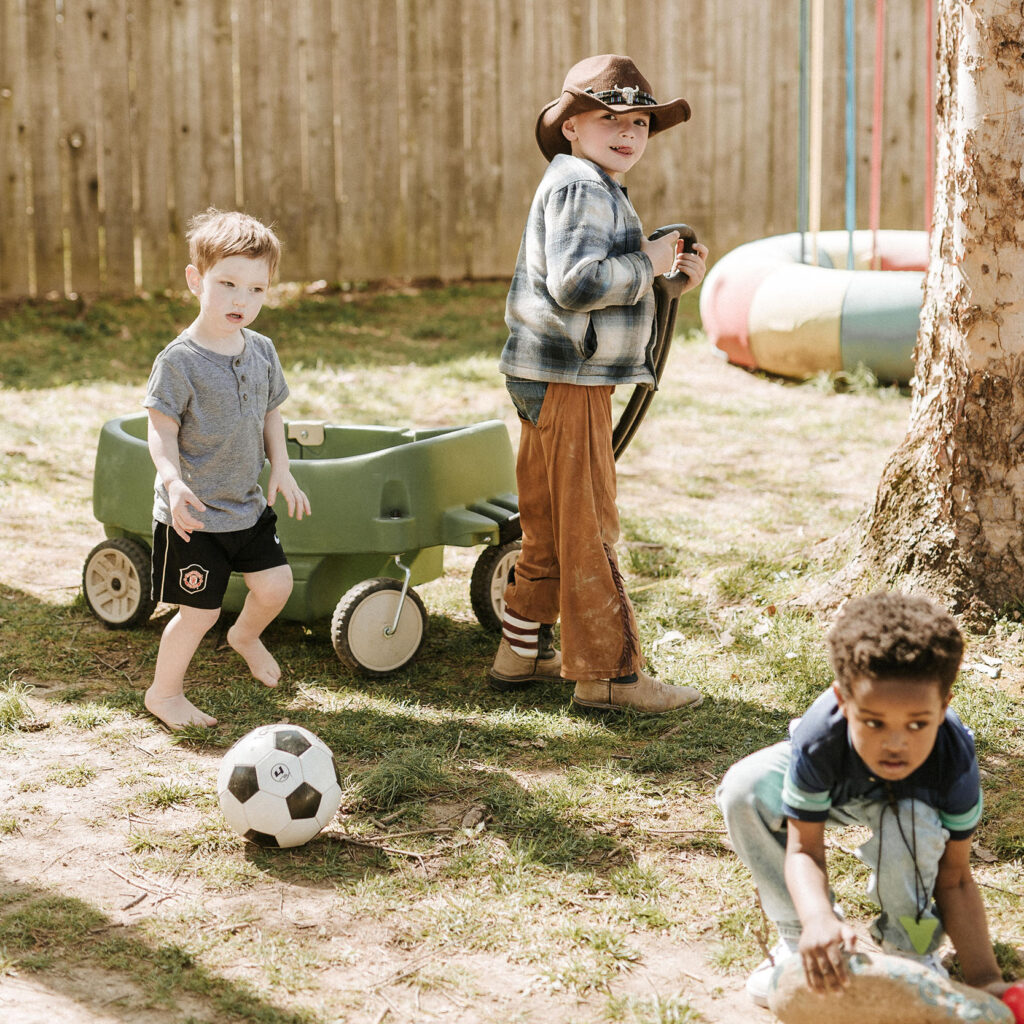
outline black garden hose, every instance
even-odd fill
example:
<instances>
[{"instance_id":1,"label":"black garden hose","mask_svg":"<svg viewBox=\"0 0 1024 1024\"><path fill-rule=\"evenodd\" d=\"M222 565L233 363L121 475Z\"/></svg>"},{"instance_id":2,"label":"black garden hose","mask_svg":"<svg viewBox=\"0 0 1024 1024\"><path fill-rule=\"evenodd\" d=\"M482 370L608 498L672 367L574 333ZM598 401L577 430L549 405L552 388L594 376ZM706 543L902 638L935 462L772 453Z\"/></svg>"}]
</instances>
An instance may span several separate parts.
<instances>
[{"instance_id":1,"label":"black garden hose","mask_svg":"<svg viewBox=\"0 0 1024 1024\"><path fill-rule=\"evenodd\" d=\"M637 384L614 428L612 441L614 457L617 461L630 443L646 414L665 369L674 331L679 296L689 277L680 270L666 275L658 275L653 283L656 304L655 335L651 351L651 359L655 375L655 386ZM686 224L673 224L658 228L650 237L652 241L674 231L678 231L687 251L693 252L696 235L695 230Z\"/></svg>"}]
</instances>

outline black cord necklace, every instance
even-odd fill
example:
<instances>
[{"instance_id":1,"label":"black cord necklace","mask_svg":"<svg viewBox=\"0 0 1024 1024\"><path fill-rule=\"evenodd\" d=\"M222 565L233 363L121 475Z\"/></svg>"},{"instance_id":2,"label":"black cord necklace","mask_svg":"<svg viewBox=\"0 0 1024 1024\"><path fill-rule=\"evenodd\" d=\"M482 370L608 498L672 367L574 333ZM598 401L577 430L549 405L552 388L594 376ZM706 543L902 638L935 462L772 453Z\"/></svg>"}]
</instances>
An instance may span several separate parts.
<instances>
[{"instance_id":1,"label":"black cord necklace","mask_svg":"<svg viewBox=\"0 0 1024 1024\"><path fill-rule=\"evenodd\" d=\"M903 916L898 919L908 934L917 952L922 955L926 953L939 922L933 917L922 926L921 920L928 907L930 894L918 865L916 845L916 811L914 798L910 798L911 821L909 842L901 818L897 799L890 782L885 782L886 803L881 812L878 829L878 855L876 869L876 887L880 909L883 915L887 913L882 901L880 879L883 845L883 835L885 812L891 810L895 819L900 836L913 861L914 867L914 882L916 913L914 917Z\"/></svg>"}]
</instances>

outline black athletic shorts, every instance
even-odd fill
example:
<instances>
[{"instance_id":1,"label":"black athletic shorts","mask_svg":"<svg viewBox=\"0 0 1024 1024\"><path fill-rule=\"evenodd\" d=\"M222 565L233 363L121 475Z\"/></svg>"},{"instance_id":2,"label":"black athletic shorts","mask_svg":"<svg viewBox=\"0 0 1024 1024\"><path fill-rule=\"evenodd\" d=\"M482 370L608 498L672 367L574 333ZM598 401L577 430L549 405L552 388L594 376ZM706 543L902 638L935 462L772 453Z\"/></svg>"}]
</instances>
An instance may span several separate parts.
<instances>
[{"instance_id":1,"label":"black athletic shorts","mask_svg":"<svg viewBox=\"0 0 1024 1024\"><path fill-rule=\"evenodd\" d=\"M287 564L287 559L276 533L277 516L271 507L267 505L258 521L250 528L238 531L211 533L201 530L192 531L188 543L181 539L171 526L154 521L152 563L152 596L155 601L203 609L220 608L232 572L244 573L261 571Z\"/></svg>"}]
</instances>

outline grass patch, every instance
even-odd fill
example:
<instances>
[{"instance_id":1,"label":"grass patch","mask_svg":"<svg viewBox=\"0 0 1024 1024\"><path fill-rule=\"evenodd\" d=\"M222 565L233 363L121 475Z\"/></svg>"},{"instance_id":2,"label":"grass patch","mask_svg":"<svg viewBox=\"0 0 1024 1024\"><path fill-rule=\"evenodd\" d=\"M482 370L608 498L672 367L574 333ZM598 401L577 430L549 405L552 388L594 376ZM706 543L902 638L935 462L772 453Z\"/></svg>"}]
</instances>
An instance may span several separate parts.
<instances>
[{"instance_id":1,"label":"grass patch","mask_svg":"<svg viewBox=\"0 0 1024 1024\"><path fill-rule=\"evenodd\" d=\"M831 680L823 639L828 622L800 602L838 563L821 560L819 541L837 536L872 498L876 476L905 428L907 397L858 375L796 387L722 365L697 332L696 297L683 296L670 371L641 430L619 464L620 560L652 673L703 690L704 705L683 716L584 716L571 710L569 683L498 695L485 682L496 640L477 625L467 599L475 550L448 549L445 576L417 588L429 612L423 651L408 667L384 679L350 674L334 656L325 623L274 622L265 635L285 674L275 690L255 685L216 628L202 644L189 673L188 696L222 723L216 729L161 733L142 707L167 611L134 631L102 629L77 595L83 557L103 534L88 505L96 435L106 417L136 408L154 355L195 313L182 298L16 305L2 324L1 489L5 562L0 568L0 749L9 765L0 828L5 863L50 864L54 890L0 881L0 971L40 972L48 984L94 972L106 982L96 1013L115 988L127 1004L204 1021L324 1024L337 1020L440 1019L454 1007L483 1019L661 1022L744 1019L743 975L762 958L763 925L748 875L727 847L712 794L733 761L777 739ZM516 441L518 428L495 364L503 338L504 284L389 291L281 295L256 324L277 341L291 389L287 417L419 427L502 417ZM971 648L1003 661L1002 679L964 671L954 705L975 732L985 777L986 814L977 840L994 859L977 864L1003 970L1018 970L1019 875L1024 852L1024 739L1020 728L1019 608ZM250 729L274 720L304 724L332 747L343 783L342 810L323 835L296 851L261 850L232 833L220 817L214 783L222 754ZM830 852L835 884L850 921L864 927L875 913L864 895L865 871L842 839ZM647 955L676 956L683 942L706 985L641 989ZM29 730L42 700L49 729Z\"/></svg>"},{"instance_id":2,"label":"grass patch","mask_svg":"<svg viewBox=\"0 0 1024 1024\"><path fill-rule=\"evenodd\" d=\"M680 995L672 995L664 996L633 996L611 997L608 1001L605 1011L605 1020L614 1024L677 1024L696 1024L707 1019Z\"/></svg>"},{"instance_id":3,"label":"grass patch","mask_svg":"<svg viewBox=\"0 0 1024 1024\"><path fill-rule=\"evenodd\" d=\"M97 777L97 770L89 765L75 765L66 767L60 766L51 768L46 774L45 779L46 783L69 788L78 788L86 786Z\"/></svg>"},{"instance_id":4,"label":"grass patch","mask_svg":"<svg viewBox=\"0 0 1024 1024\"><path fill-rule=\"evenodd\" d=\"M137 792L136 799L142 810L164 810L185 804L203 807L212 811L214 804L214 796L195 784L176 782L166 782L150 789Z\"/></svg>"},{"instance_id":5,"label":"grass patch","mask_svg":"<svg viewBox=\"0 0 1024 1024\"><path fill-rule=\"evenodd\" d=\"M93 730L109 724L113 721L116 716L115 710L108 706L90 702L74 708L63 715L64 724L83 730Z\"/></svg>"},{"instance_id":6,"label":"grass patch","mask_svg":"<svg viewBox=\"0 0 1024 1024\"><path fill-rule=\"evenodd\" d=\"M370 808L381 810L391 809L400 802L453 791L456 787L456 780L442 767L442 754L437 750L418 747L410 747L389 752L359 778L354 787L353 798Z\"/></svg>"},{"instance_id":7,"label":"grass patch","mask_svg":"<svg viewBox=\"0 0 1024 1024\"><path fill-rule=\"evenodd\" d=\"M18 730L22 724L32 719L32 709L26 697L32 688L20 682L12 681L0 686L0 733Z\"/></svg>"}]
</instances>

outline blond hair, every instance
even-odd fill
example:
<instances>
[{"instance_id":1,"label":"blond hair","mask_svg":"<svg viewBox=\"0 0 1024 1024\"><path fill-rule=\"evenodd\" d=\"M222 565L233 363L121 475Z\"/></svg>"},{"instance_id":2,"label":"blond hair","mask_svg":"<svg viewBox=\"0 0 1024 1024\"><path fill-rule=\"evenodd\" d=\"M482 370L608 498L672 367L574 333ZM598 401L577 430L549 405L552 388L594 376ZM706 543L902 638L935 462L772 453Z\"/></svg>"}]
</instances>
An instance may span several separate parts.
<instances>
[{"instance_id":1,"label":"blond hair","mask_svg":"<svg viewBox=\"0 0 1024 1024\"><path fill-rule=\"evenodd\" d=\"M222 211L212 207L190 219L186 236L189 246L190 261L203 275L219 260L238 255L254 259L267 259L269 267L269 277L273 279L280 260L280 242L273 230L250 215L237 211Z\"/></svg>"}]
</instances>

